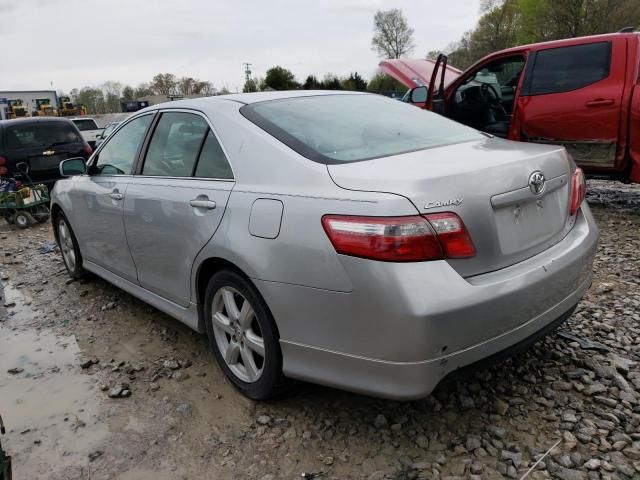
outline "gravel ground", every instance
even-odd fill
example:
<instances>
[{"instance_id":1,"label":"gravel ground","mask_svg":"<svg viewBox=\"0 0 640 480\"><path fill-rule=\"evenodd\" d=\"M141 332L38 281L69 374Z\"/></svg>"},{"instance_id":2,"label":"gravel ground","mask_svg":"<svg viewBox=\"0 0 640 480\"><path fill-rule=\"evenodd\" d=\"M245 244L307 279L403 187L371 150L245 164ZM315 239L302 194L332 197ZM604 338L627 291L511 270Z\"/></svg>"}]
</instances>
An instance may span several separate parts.
<instances>
[{"instance_id":1,"label":"gravel ground","mask_svg":"<svg viewBox=\"0 0 640 480\"><path fill-rule=\"evenodd\" d=\"M366 479L430 479L557 478L566 480L640 478L640 187L600 181L589 182L589 198L602 232L593 286L570 320L555 333L522 354L460 382L441 386L428 399L406 403L379 400L306 384L298 384L279 400L257 403L242 398L224 379L200 335L99 279L69 282L57 251L45 253L52 239L50 224L24 231L0 224L0 324L0 411L9 430L2 444L14 458L15 479L141 479L246 478L259 480L305 478Z\"/></svg>"}]
</instances>

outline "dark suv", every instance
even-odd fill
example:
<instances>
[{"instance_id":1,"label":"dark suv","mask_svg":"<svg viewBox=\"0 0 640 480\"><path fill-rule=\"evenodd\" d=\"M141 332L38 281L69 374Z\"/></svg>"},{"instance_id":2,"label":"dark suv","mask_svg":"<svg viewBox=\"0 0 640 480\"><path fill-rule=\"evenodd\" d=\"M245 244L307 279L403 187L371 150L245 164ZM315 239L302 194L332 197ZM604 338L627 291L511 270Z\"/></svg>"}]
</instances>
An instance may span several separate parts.
<instances>
[{"instance_id":1,"label":"dark suv","mask_svg":"<svg viewBox=\"0 0 640 480\"><path fill-rule=\"evenodd\" d=\"M0 158L5 158L9 177L14 177L28 183L26 178L22 177L16 165L23 162L29 166L29 175L34 183L44 183L51 190L54 184L60 177L58 166L60 162L68 158L77 157L88 159L92 152L91 148L83 138L75 125L69 119L55 118L23 118L11 120L0 121Z\"/></svg>"}]
</instances>

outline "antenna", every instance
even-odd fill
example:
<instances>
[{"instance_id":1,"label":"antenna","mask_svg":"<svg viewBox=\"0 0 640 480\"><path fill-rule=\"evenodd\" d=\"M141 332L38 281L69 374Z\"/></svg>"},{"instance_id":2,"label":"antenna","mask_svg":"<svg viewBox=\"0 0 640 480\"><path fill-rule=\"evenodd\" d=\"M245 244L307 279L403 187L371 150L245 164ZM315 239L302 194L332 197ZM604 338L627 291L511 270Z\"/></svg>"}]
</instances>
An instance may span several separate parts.
<instances>
[{"instance_id":1,"label":"antenna","mask_svg":"<svg viewBox=\"0 0 640 480\"><path fill-rule=\"evenodd\" d=\"M251 68L250 68L252 64L250 63L243 63L245 76L245 81L248 82L251 78L251 72L252 74Z\"/></svg>"}]
</instances>

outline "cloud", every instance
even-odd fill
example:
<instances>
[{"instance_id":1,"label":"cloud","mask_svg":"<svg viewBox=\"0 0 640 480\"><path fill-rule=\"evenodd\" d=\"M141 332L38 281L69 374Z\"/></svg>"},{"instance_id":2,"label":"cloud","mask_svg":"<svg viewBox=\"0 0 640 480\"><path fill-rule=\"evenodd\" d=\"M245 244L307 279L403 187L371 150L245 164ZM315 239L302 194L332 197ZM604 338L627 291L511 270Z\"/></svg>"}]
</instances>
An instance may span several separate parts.
<instances>
[{"instance_id":1,"label":"cloud","mask_svg":"<svg viewBox=\"0 0 640 480\"><path fill-rule=\"evenodd\" d=\"M244 79L242 63L250 61L255 75L262 76L272 65L280 65L292 70L300 81L310 74L321 76L328 72L344 76L355 70L368 78L376 71L378 60L371 48L373 15L377 9L401 8L415 31L416 56L423 56L427 51L443 48L473 26L478 18L479 0L456 0L443 9L440 0L399 0L392 2L380 0L272 0L265 2L250 0L219 1L195 0L137 0L24 0L16 1L0 0L0 31L3 47L0 89L46 89L53 82L54 88L67 91L87 85L98 85L109 79L133 85L150 80L157 72L172 72L179 76L187 75L211 81L218 87L225 85L232 90L241 89Z\"/></svg>"}]
</instances>

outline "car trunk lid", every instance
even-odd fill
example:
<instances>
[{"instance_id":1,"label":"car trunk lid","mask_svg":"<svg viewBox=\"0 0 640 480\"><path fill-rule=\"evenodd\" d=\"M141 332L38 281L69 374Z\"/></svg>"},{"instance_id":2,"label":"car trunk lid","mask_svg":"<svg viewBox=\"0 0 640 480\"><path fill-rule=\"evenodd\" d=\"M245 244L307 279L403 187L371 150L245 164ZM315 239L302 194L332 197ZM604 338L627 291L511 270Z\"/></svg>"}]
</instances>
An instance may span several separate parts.
<instances>
[{"instance_id":1,"label":"car trunk lid","mask_svg":"<svg viewBox=\"0 0 640 480\"><path fill-rule=\"evenodd\" d=\"M450 211L459 215L467 227L478 254L472 258L447 261L462 275L466 277L501 269L535 255L561 240L571 228L573 219L569 217L571 163L564 149L560 148L513 142L493 138L484 140L445 146L372 160L327 166L329 173L339 187L352 190L389 192L399 194L409 199L422 215ZM545 177L545 187L539 194L535 194L529 184L532 176L537 171Z\"/></svg>"}]
</instances>

